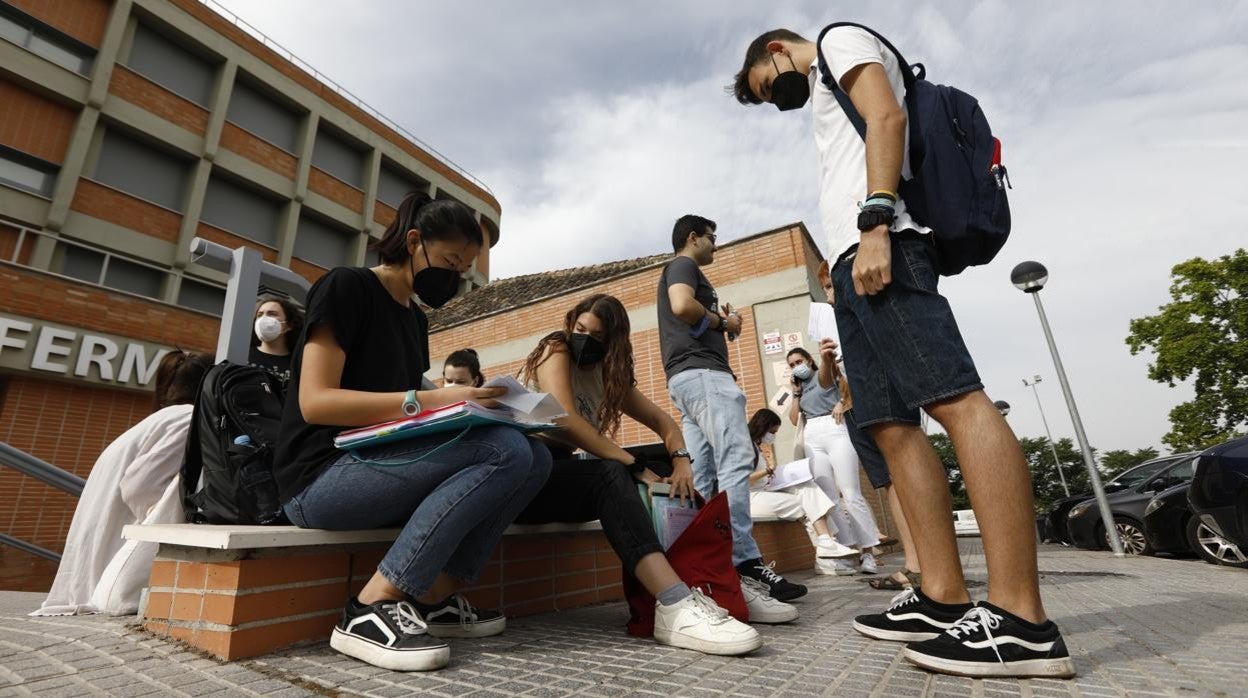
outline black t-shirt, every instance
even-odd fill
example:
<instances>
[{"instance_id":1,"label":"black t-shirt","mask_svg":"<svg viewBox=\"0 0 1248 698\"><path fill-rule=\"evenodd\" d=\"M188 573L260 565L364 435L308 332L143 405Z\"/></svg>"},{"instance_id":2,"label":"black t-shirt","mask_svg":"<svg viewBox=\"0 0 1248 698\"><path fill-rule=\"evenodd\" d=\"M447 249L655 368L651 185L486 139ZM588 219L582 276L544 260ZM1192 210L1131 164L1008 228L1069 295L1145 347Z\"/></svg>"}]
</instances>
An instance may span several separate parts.
<instances>
[{"instance_id":1,"label":"black t-shirt","mask_svg":"<svg viewBox=\"0 0 1248 698\"><path fill-rule=\"evenodd\" d=\"M253 346L250 350L248 363L252 366L263 369L287 381L290 379L291 355L276 355L263 352L259 346Z\"/></svg>"},{"instance_id":2,"label":"black t-shirt","mask_svg":"<svg viewBox=\"0 0 1248 698\"><path fill-rule=\"evenodd\" d=\"M686 284L695 290L694 296L698 303L713 313L719 313L718 297L714 289L698 267L697 263L689 257L678 256L666 265L660 277L657 298L660 347L666 375L669 380L680 372L691 369L710 369L732 373L729 363L725 334L717 329L709 329L696 339L690 335L691 326L672 312L668 289L672 284Z\"/></svg>"},{"instance_id":3,"label":"black t-shirt","mask_svg":"<svg viewBox=\"0 0 1248 698\"><path fill-rule=\"evenodd\" d=\"M430 367L428 356L428 319L417 306L406 307L397 303L374 273L366 268L341 267L332 270L313 285L307 297L306 326L292 355L293 363L274 464L280 497L283 502L303 491L329 463L341 454L332 444L332 438L348 426L309 425L303 418L298 401L302 357L307 338L317 325L327 325L346 354L340 385L344 389L372 392L400 392L420 388L422 376Z\"/></svg>"}]
</instances>

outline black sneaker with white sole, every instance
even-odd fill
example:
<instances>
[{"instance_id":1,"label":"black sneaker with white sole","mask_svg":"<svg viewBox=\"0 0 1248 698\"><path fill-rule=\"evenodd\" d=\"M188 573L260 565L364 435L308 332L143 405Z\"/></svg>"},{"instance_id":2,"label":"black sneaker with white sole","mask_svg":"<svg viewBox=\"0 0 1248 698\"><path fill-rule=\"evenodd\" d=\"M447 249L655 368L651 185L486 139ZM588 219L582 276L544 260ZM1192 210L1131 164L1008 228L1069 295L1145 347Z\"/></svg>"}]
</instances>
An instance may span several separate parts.
<instances>
[{"instance_id":1,"label":"black sneaker with white sole","mask_svg":"<svg viewBox=\"0 0 1248 698\"><path fill-rule=\"evenodd\" d=\"M934 639L908 645L903 653L906 659L922 668L937 672L972 677L1030 677L1069 678L1075 675L1074 667L1057 625L1050 620L1038 625L1024 620L996 606L982 602L967 613L944 633Z\"/></svg>"},{"instance_id":2,"label":"black sneaker with white sole","mask_svg":"<svg viewBox=\"0 0 1248 698\"><path fill-rule=\"evenodd\" d=\"M807 595L808 589L803 585L791 583L774 571L775 561L766 566L760 558L741 563L735 567L740 575L762 583L768 587L770 597L778 601L786 602Z\"/></svg>"},{"instance_id":3,"label":"black sneaker with white sole","mask_svg":"<svg viewBox=\"0 0 1248 698\"><path fill-rule=\"evenodd\" d=\"M384 601L369 605L361 605L356 598L348 602L341 619L332 632L330 646L341 653L379 667L396 671L426 671L444 668L449 662L450 652L448 644L428 635L426 625L412 605L405 601Z\"/></svg>"},{"instance_id":4,"label":"black sneaker with white sole","mask_svg":"<svg viewBox=\"0 0 1248 698\"><path fill-rule=\"evenodd\" d=\"M926 597L917 587L905 590L893 597L888 609L884 612L857 616L853 624L854 629L870 638L889 641L916 642L935 638L955 624L972 608L972 604L945 604L936 602Z\"/></svg>"},{"instance_id":5,"label":"black sneaker with white sole","mask_svg":"<svg viewBox=\"0 0 1248 698\"><path fill-rule=\"evenodd\" d=\"M501 634L506 626L506 618L501 611L493 609L481 609L473 607L462 595L455 594L440 602L432 605L413 603L424 619L430 635L443 638L481 638Z\"/></svg>"}]
</instances>

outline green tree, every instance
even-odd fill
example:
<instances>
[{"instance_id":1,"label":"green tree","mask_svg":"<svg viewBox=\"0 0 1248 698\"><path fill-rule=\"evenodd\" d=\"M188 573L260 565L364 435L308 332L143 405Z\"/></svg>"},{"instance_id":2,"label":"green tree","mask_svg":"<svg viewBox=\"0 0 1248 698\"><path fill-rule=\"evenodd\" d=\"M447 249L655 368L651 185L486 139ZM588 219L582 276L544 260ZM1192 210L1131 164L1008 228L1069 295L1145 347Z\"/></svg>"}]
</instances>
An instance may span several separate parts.
<instances>
[{"instance_id":1,"label":"green tree","mask_svg":"<svg viewBox=\"0 0 1248 698\"><path fill-rule=\"evenodd\" d=\"M1198 450L1234 437L1248 422L1248 251L1239 248L1233 254L1210 261L1197 257L1178 264L1172 269L1171 302L1159 307L1159 314L1132 320L1126 342L1134 356L1148 348L1155 358L1148 366L1148 378L1171 386L1194 377L1195 398L1174 407L1170 413L1171 430L1162 440L1176 450Z\"/></svg>"},{"instance_id":2,"label":"green tree","mask_svg":"<svg viewBox=\"0 0 1248 698\"><path fill-rule=\"evenodd\" d=\"M953 511L968 509L971 507L954 448L951 441L947 435L942 433L929 434L929 439L948 475Z\"/></svg>"},{"instance_id":3,"label":"green tree","mask_svg":"<svg viewBox=\"0 0 1248 698\"><path fill-rule=\"evenodd\" d=\"M1158 451L1150 447L1144 447L1133 452L1123 449L1106 451L1099 459L1099 469L1103 479L1108 480L1113 478L1130 468L1145 462L1159 457Z\"/></svg>"},{"instance_id":4,"label":"green tree","mask_svg":"<svg viewBox=\"0 0 1248 698\"><path fill-rule=\"evenodd\" d=\"M1030 472L1037 514L1051 509L1053 501L1066 496L1055 463L1052 449L1046 437L1021 437L1020 442ZM1078 494L1091 490L1081 451L1070 438L1061 438L1054 445L1070 494Z\"/></svg>"}]
</instances>

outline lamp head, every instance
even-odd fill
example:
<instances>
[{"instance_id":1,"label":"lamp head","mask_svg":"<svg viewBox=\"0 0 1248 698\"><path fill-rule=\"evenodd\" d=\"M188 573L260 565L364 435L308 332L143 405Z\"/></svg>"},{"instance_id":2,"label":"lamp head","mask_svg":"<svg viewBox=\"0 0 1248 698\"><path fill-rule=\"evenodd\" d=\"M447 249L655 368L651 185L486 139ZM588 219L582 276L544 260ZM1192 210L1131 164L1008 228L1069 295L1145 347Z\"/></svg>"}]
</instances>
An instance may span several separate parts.
<instances>
[{"instance_id":1,"label":"lamp head","mask_svg":"<svg viewBox=\"0 0 1248 698\"><path fill-rule=\"evenodd\" d=\"M1047 270L1041 263L1033 261L1024 261L1016 266L1011 273L1011 282L1019 289L1026 293L1034 293L1042 289L1047 282L1048 276Z\"/></svg>"}]
</instances>

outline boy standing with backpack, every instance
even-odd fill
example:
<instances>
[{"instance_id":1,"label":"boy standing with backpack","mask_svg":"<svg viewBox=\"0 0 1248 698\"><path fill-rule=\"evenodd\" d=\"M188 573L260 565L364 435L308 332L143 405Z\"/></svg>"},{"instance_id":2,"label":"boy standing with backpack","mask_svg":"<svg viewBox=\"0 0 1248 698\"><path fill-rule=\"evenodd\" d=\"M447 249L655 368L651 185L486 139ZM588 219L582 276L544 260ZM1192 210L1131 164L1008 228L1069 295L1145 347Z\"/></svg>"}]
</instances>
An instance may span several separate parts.
<instances>
[{"instance_id":1,"label":"boy standing with backpack","mask_svg":"<svg viewBox=\"0 0 1248 698\"><path fill-rule=\"evenodd\" d=\"M970 96L919 81L894 49L873 32L858 26L834 26L822 33L818 44L784 28L767 32L751 42L732 90L742 105L771 103L784 112L812 103L815 142L820 156L820 212L828 236L837 323L858 424L871 433L885 456L913 534L923 573L922 588L900 595L887 611L856 617L854 628L870 638L908 642L905 657L925 669L970 676L1074 676L1073 666L1057 626L1047 617L1039 595L1031 485L1019 442L986 396L947 300L937 292L938 274L989 260L1005 238L977 239L984 210L961 216L964 228L936 225L951 218L941 207L944 182L915 176L910 163L910 141L927 136L921 124L908 124L911 103L922 118L937 119L952 113L948 130L958 142L924 143L927 159L948 154L941 145L956 145L955 155L988 129ZM920 408L944 426L956 448L982 534L990 581L988 600L973 605L966 589L954 532L946 474L920 425ZM989 181L987 222L1008 232L1008 207ZM1004 176L995 152L980 162L971 150L968 161L976 177ZM969 105L968 112L923 109L937 89L955 108ZM978 258L958 259L965 239L981 245ZM920 174L933 171L926 162Z\"/></svg>"}]
</instances>

